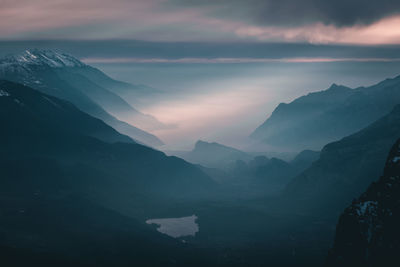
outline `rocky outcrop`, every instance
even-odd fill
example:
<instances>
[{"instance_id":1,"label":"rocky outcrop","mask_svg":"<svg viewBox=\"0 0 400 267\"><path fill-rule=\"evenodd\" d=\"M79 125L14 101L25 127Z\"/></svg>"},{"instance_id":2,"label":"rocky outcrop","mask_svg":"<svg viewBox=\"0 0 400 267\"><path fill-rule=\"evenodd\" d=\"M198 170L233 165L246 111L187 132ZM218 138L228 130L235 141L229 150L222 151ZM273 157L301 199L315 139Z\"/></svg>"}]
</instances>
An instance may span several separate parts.
<instances>
[{"instance_id":1,"label":"rocky outcrop","mask_svg":"<svg viewBox=\"0 0 400 267\"><path fill-rule=\"evenodd\" d=\"M383 176L376 182L372 183L365 193L363 194L346 209L340 217L337 227L334 245L328 257L326 266L400 266L400 259L398 253L400 250L400 138L391 150L386 162Z\"/></svg>"}]
</instances>

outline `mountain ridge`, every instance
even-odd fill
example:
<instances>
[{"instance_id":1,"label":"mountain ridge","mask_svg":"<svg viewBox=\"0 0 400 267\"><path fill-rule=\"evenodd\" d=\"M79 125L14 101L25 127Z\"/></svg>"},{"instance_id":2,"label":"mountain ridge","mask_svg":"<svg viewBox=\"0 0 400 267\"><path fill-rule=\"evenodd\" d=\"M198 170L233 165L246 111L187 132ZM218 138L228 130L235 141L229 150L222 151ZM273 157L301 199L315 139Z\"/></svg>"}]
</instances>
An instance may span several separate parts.
<instances>
[{"instance_id":1,"label":"mountain ridge","mask_svg":"<svg viewBox=\"0 0 400 267\"><path fill-rule=\"evenodd\" d=\"M283 103L279 104L268 119L253 132L250 137L273 146L280 147L284 147L295 151L307 149L319 150L326 144L338 140L359 130L367 126L371 123L389 112L396 104L400 103L400 76L396 76L395 78L387 79L369 87L360 87L353 89L340 85L333 84L327 89L322 91L311 93L298 98L288 104Z\"/></svg>"},{"instance_id":2,"label":"mountain ridge","mask_svg":"<svg viewBox=\"0 0 400 267\"><path fill-rule=\"evenodd\" d=\"M152 187L161 189L164 185L166 193L170 187L173 191L175 186L179 185L178 180L188 188L194 188L197 181L205 181L204 185L213 184L210 178L189 163L174 157L167 157L164 153L134 142L128 137L122 135L100 120L86 114L76 108L71 104L53 97L49 97L28 87L3 80L0 84L4 96L0 96L1 106L0 120L5 129L0 132L2 149L0 153L1 158L18 158L22 155L26 157L41 157L54 158L73 165L78 162L98 170L105 175L111 175L110 170L114 170L114 177L132 177L131 182L141 184L151 191ZM103 129L108 135L105 142L104 133L99 133L97 129ZM190 174L188 179L183 177L188 170ZM122 165L121 169L115 168L115 165ZM159 166L155 170L151 164ZM8 116L12 111L13 117ZM171 178L176 178L175 183ZM154 183L151 188L152 179ZM187 192L180 192L181 195Z\"/></svg>"},{"instance_id":3,"label":"mountain ridge","mask_svg":"<svg viewBox=\"0 0 400 267\"><path fill-rule=\"evenodd\" d=\"M207 167L218 167L222 168L238 160L250 161L253 157L242 151L235 148L220 144L216 142L206 142L199 139L195 144L193 150L187 153L183 153L179 155L188 161L196 164L200 164Z\"/></svg>"},{"instance_id":4,"label":"mountain ridge","mask_svg":"<svg viewBox=\"0 0 400 267\"><path fill-rule=\"evenodd\" d=\"M3 114L8 121L15 129L15 135L24 134L40 134L39 128L34 132L29 131L28 127L23 127L26 125L18 125L8 120L17 120L23 116L30 116L29 124L36 123L41 125L46 124L52 124L55 130L71 133L77 133L94 137L106 142L118 142L135 143L132 139L119 133L99 119L93 117L81 111L69 102L61 100L55 97L41 93L28 87L15 83L4 80L0 80L0 102L4 109L8 109L8 114Z\"/></svg>"},{"instance_id":5,"label":"mountain ridge","mask_svg":"<svg viewBox=\"0 0 400 267\"><path fill-rule=\"evenodd\" d=\"M177 208L179 202L201 199L217 189L215 183L195 166L175 157L167 157L164 153L134 142L130 138L119 133L100 120L83 112L65 100L59 99L23 85L7 81L0 81L0 153L0 208L2 216L0 223L0 243L2 262L8 266L72 266L109 266L117 264L121 266L144 265L166 266L172 263L184 266L184 262L202 258L195 255L187 256L192 250L190 246L161 234L146 224L143 217L148 217L156 210ZM151 257L155 250L160 250L155 258Z\"/></svg>"},{"instance_id":6,"label":"mountain ridge","mask_svg":"<svg viewBox=\"0 0 400 267\"><path fill-rule=\"evenodd\" d=\"M372 183L364 193L355 200L344 211L339 218L336 230L336 235L333 248L330 250L325 266L397 266L399 262L398 256L400 232L398 228L400 221L400 210L399 206L400 200L400 139L391 147L391 150L388 155L383 173L378 181Z\"/></svg>"},{"instance_id":7,"label":"mountain ridge","mask_svg":"<svg viewBox=\"0 0 400 267\"><path fill-rule=\"evenodd\" d=\"M358 195L365 191L368 185L378 177L383 169L389 151L392 145L400 135L400 105L396 105L390 113L384 116L365 128L338 141L327 144L322 150L319 159L309 168L290 182L286 188L284 196L289 199L296 200L301 207L306 209L324 211L320 209L335 211L338 212L348 204L354 196Z\"/></svg>"},{"instance_id":8,"label":"mountain ridge","mask_svg":"<svg viewBox=\"0 0 400 267\"><path fill-rule=\"evenodd\" d=\"M52 53L53 59L45 58L39 61L41 53L49 55L50 51L46 51L37 50L30 52L24 52L32 57L37 57L29 60L22 56L26 60L20 59L21 55L13 55L0 60L0 78L23 84L50 95L67 100L73 103L82 110L104 121L121 132L130 136L139 142L152 146L158 146L164 143L153 135L118 119L109 113L99 104L90 97L100 91L105 96L101 98L109 101L114 99L119 104L113 106L124 106L133 112L136 112L129 105L119 97L93 83L84 84L88 86L81 86L78 76L70 73L70 72L76 65L78 69L85 69L87 65L72 57L67 55L56 53ZM70 75L74 75L69 83L65 78ZM69 64L67 59L60 60L63 57L68 57L73 63ZM80 82L84 83L89 81L80 79ZM55 61L59 59L61 63ZM56 68L51 66L56 64ZM50 59L50 65L47 64Z\"/></svg>"}]
</instances>

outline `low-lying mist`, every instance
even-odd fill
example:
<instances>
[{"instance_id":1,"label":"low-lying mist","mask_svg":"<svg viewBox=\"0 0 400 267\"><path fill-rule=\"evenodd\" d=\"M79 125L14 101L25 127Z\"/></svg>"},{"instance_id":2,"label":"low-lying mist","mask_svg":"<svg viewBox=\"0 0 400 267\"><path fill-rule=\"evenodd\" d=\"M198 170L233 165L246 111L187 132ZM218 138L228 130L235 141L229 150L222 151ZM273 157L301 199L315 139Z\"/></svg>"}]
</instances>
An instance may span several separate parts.
<instances>
[{"instance_id":1,"label":"low-lying mist","mask_svg":"<svg viewBox=\"0 0 400 267\"><path fill-rule=\"evenodd\" d=\"M125 99L144 113L151 115L169 127L149 131L162 139L166 145L161 148L165 150L191 150L197 140L215 141L247 151L275 151L280 152L281 148L273 146L260 147L259 144L255 145L248 137L255 128L265 121L277 105L281 102L289 102L302 95L312 92L326 89L333 83L339 82L344 85L351 87L367 86L389 77L395 76L400 66L399 62L382 63L378 62L324 62L320 63L260 63L220 64L144 63L140 64L126 63L92 64L114 78L136 84L143 84L149 87L150 94L144 94L139 98L134 97Z\"/></svg>"}]
</instances>

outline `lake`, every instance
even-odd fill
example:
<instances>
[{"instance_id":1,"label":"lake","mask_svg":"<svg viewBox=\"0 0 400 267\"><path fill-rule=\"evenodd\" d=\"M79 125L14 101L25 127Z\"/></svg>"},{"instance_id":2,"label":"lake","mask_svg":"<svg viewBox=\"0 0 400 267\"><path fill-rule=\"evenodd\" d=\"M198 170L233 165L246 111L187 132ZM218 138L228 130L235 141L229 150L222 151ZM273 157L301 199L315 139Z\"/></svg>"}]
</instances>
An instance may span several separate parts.
<instances>
[{"instance_id":1,"label":"lake","mask_svg":"<svg viewBox=\"0 0 400 267\"><path fill-rule=\"evenodd\" d=\"M157 230L159 232L175 238L186 236L194 236L199 230L199 226L196 221L199 218L195 215L177 218L170 218L150 219L145 222L148 224L153 224L158 225Z\"/></svg>"}]
</instances>

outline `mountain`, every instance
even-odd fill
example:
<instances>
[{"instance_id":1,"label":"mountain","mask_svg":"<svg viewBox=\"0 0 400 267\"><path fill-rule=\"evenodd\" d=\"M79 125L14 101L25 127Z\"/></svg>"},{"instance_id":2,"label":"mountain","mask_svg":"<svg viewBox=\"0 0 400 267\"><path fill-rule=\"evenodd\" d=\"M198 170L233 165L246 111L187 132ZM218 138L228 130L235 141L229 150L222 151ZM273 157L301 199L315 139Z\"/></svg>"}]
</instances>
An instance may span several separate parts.
<instances>
[{"instance_id":1,"label":"mountain","mask_svg":"<svg viewBox=\"0 0 400 267\"><path fill-rule=\"evenodd\" d=\"M208 196L217 189L215 183L195 166L175 157L167 157L163 153L133 142L129 137L120 134L102 121L82 112L69 102L44 94L29 87L7 81L0 81L0 148L0 204L0 253L3 262L10 266L42 265L61 266L108 266L116 264L121 266L144 265L185 265L190 260L202 262L201 253L193 256L190 248L179 241L163 236L144 223L145 219L168 207L177 209L177 203ZM153 257L155 250L158 257Z\"/></svg>"},{"instance_id":2,"label":"mountain","mask_svg":"<svg viewBox=\"0 0 400 267\"><path fill-rule=\"evenodd\" d=\"M326 90L309 94L296 99L292 102L288 104L281 103L273 112L269 118L251 134L251 137L260 141L279 148L296 151L307 149L319 150L327 143L338 140L343 137L351 134L367 126L371 123L389 112L395 105L400 103L400 76L393 79L388 79L370 87L362 87L354 89L334 84Z\"/></svg>"},{"instance_id":3,"label":"mountain","mask_svg":"<svg viewBox=\"0 0 400 267\"><path fill-rule=\"evenodd\" d=\"M28 50L19 55L8 56L0 60L0 78L27 85L42 92L71 102L83 111L102 120L122 133L126 134L139 142L154 146L162 145L162 142L156 137L125 122L119 120L109 113L117 114L119 113L130 114L134 117L146 118L146 116L137 111L117 95L97 84L93 82L82 74L86 69L92 69L91 67L68 55L46 50Z\"/></svg>"},{"instance_id":4,"label":"mountain","mask_svg":"<svg viewBox=\"0 0 400 267\"><path fill-rule=\"evenodd\" d=\"M314 160L304 160L294 163L285 161L274 157L270 158L263 156L257 156L247 162L240 160L233 161L226 165L221 165L218 167L205 167L199 164L198 167L217 182L222 185L225 189L229 188L228 194L239 196L239 195L243 198L263 197L271 195L276 195L281 192L290 181L304 170L310 166Z\"/></svg>"},{"instance_id":5,"label":"mountain","mask_svg":"<svg viewBox=\"0 0 400 267\"><path fill-rule=\"evenodd\" d=\"M2 118L2 125L8 125L7 131L14 134L9 136L13 138L19 135L31 136L36 135L40 136L45 131L53 131L55 130L73 135L77 135L90 136L109 143L119 142L134 143L132 139L127 136L121 134L100 120L93 117L81 111L69 102L56 98L52 96L43 94L38 91L32 89L9 81L0 80L0 101L3 112L1 116Z\"/></svg>"},{"instance_id":6,"label":"mountain","mask_svg":"<svg viewBox=\"0 0 400 267\"><path fill-rule=\"evenodd\" d=\"M288 162L275 157L269 158L265 156L253 156L237 149L219 144L214 142L210 143L199 140L192 151L179 153L179 156L192 163L199 164L199 168L219 183L228 186L238 187L244 197L267 194L275 194L281 191L292 179L310 166L319 156L319 152L308 150L303 151L296 156L292 161Z\"/></svg>"},{"instance_id":7,"label":"mountain","mask_svg":"<svg viewBox=\"0 0 400 267\"><path fill-rule=\"evenodd\" d=\"M294 167L289 163L277 158L273 158L269 159L262 156L258 156L248 163L249 168L250 176L252 176L257 187L272 188L278 192L298 173Z\"/></svg>"},{"instance_id":8,"label":"mountain","mask_svg":"<svg viewBox=\"0 0 400 267\"><path fill-rule=\"evenodd\" d=\"M151 102L154 98L159 96L165 92L145 85L139 84L133 84L116 80L108 76L102 72L98 69L87 65L84 67L68 69L71 71L85 77L86 78L98 85L100 85L105 88L109 91L119 96L130 104L136 106L142 106L147 103ZM157 129L166 127L168 127L155 119L155 118L148 115L144 115L145 117L136 116L134 119L143 122L143 128ZM117 111L119 115L124 116L124 110ZM126 114L129 115L133 114Z\"/></svg>"},{"instance_id":9,"label":"mountain","mask_svg":"<svg viewBox=\"0 0 400 267\"><path fill-rule=\"evenodd\" d=\"M326 266L400 266L400 261L398 254L400 247L400 180L400 138L392 148L386 161L383 174L378 181L371 184L365 193L364 193L349 206L345 210L340 217L336 230L336 235L333 248L330 252L328 257Z\"/></svg>"},{"instance_id":10,"label":"mountain","mask_svg":"<svg viewBox=\"0 0 400 267\"><path fill-rule=\"evenodd\" d=\"M76 64L71 67L67 66L54 68L60 78L69 83L75 87L80 89L92 99L110 113L120 119L137 126L140 128L151 131L151 130L165 128L166 126L151 115L144 114L134 108L129 104L120 96L121 94L113 93L127 90L132 91L127 88L134 88L135 93L138 89L134 85L114 80L99 70L91 66L84 64L79 61L81 64ZM63 57L74 59L71 55L62 54ZM136 98L142 97L144 96L135 94ZM149 93L147 89L145 93Z\"/></svg>"},{"instance_id":11,"label":"mountain","mask_svg":"<svg viewBox=\"0 0 400 267\"><path fill-rule=\"evenodd\" d=\"M217 168L223 168L232 163L238 160L248 161L252 159L250 155L244 152L237 149L213 142L212 143L206 142L200 140L196 142L193 150L187 153L180 155L186 160L193 163L200 164L206 167Z\"/></svg>"},{"instance_id":12,"label":"mountain","mask_svg":"<svg viewBox=\"0 0 400 267\"><path fill-rule=\"evenodd\" d=\"M105 176L112 175L113 179L126 179L126 177L133 177L125 182L131 183L132 190L145 191L158 191L167 194L191 195L213 185L211 179L192 165L175 157L168 157L163 153L133 142L130 138L120 134L103 122L80 111L70 103L44 94L25 86L6 81L0 81L1 90L0 123L4 128L0 133L2 150L0 152L0 156L9 159L16 159L28 157L40 157L53 158L67 164L79 164L89 166L100 173L96 176ZM146 188L136 188L140 185Z\"/></svg>"},{"instance_id":13,"label":"mountain","mask_svg":"<svg viewBox=\"0 0 400 267\"><path fill-rule=\"evenodd\" d=\"M292 180L285 189L284 197L290 200L291 205L296 206L298 210L317 211L332 215L340 212L345 206L349 204L354 197L365 191L369 184L375 180L383 170L387 155L392 145L400 137L400 105L397 105L390 113L370 125L364 129L356 133L344 138L339 141L328 144L322 149L320 158L301 174Z\"/></svg>"},{"instance_id":14,"label":"mountain","mask_svg":"<svg viewBox=\"0 0 400 267\"><path fill-rule=\"evenodd\" d=\"M305 150L303 150L303 151L296 155L295 158L290 161L290 164L299 172L301 172L305 170L312 165L312 163L319 159L320 153L319 151Z\"/></svg>"},{"instance_id":15,"label":"mountain","mask_svg":"<svg viewBox=\"0 0 400 267\"><path fill-rule=\"evenodd\" d=\"M247 193L242 196L260 196L275 195L281 192L289 182L301 172L305 168L309 167L312 163L301 165L294 165L290 162L285 161L277 158L268 158L264 156L256 156L247 163L239 160L229 166L226 171L231 178L224 181L236 186L237 186Z\"/></svg>"},{"instance_id":16,"label":"mountain","mask_svg":"<svg viewBox=\"0 0 400 267\"><path fill-rule=\"evenodd\" d=\"M16 193L14 188L10 188L9 181L12 173L10 166L1 162L1 168L7 170L0 183L2 187L0 198L1 202L0 207L2 214L2 220L0 224L0 254L3 266L66 266L143 266L147 265L154 266L184 266L192 261L199 264L205 261L200 258L202 253L194 254L193 249L178 241L158 233L143 223L96 204L82 197L76 196L58 196L41 191L44 187L36 187L38 191L27 190ZM57 173L40 170L30 167L29 171L39 172L50 180L49 176ZM59 193L61 184L54 183L52 187L46 188ZM12 168L19 168L18 163L13 163ZM29 184L34 187L38 184ZM157 253L157 257L151 256ZM9 160L5 163L10 164Z\"/></svg>"}]
</instances>

